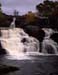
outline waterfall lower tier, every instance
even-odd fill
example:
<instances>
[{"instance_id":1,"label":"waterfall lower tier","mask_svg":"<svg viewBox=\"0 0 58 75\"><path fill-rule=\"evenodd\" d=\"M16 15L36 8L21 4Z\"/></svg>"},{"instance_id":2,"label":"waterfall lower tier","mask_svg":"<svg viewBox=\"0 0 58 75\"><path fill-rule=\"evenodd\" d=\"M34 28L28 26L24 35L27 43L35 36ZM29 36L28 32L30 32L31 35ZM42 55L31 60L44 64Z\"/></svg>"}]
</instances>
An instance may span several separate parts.
<instances>
[{"instance_id":1,"label":"waterfall lower tier","mask_svg":"<svg viewBox=\"0 0 58 75\"><path fill-rule=\"evenodd\" d=\"M6 50L7 54L7 55L11 56L8 58L12 58L12 57L16 59L17 58L18 59L23 57L23 58L27 57L25 56L27 52L34 52L32 51L37 52L39 48L38 45L39 47L38 43L39 44L38 40L32 37L31 37L27 34L21 29L17 28L12 28L14 29L5 30L1 30L2 35L0 39L1 41L2 47ZM25 41L22 40L26 39L25 40Z\"/></svg>"},{"instance_id":2,"label":"waterfall lower tier","mask_svg":"<svg viewBox=\"0 0 58 75\"><path fill-rule=\"evenodd\" d=\"M39 41L35 38L30 36L26 33L25 33L23 29L17 28L12 28L14 29L2 30L1 29L2 36L0 38L2 46L6 51L7 53L8 56L9 54L8 58L9 58L13 59L11 58L16 59L22 59L23 58L24 59L28 57L26 55L32 54L31 55L33 54L34 55L40 55L53 54L58 54L58 49L57 51L58 47L57 43L50 39L47 39L45 38L42 43L42 51L40 54L39 49L40 51L39 46Z\"/></svg>"}]
</instances>

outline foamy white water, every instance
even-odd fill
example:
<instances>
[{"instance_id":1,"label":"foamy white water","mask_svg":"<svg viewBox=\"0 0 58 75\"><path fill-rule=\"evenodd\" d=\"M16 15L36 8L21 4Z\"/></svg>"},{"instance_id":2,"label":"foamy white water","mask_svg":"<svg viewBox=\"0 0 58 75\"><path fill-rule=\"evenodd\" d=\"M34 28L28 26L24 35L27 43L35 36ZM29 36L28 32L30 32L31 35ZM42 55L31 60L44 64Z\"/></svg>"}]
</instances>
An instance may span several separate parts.
<instances>
[{"instance_id":1,"label":"foamy white water","mask_svg":"<svg viewBox=\"0 0 58 75\"><path fill-rule=\"evenodd\" d=\"M48 50L51 49L53 49L54 53L54 54L58 55L58 47L57 43L52 40L49 38L52 33L53 33L53 30L51 33L51 29L50 32L48 29L46 32L47 35L45 37L43 41L42 52L41 54L39 51L39 42L36 38L32 37L31 37L26 33L25 33L23 29L19 28L14 28L10 29L6 30L7 29L1 30L2 35L0 39L1 41L2 46L5 50L6 48L7 56L6 55L7 59L9 59L16 60L14 59L18 60L27 59L32 59L28 56L31 55L35 56L38 55L50 55L52 54L48 54ZM24 42L21 41L25 38L27 40ZM47 36L48 38L46 38Z\"/></svg>"},{"instance_id":2,"label":"foamy white water","mask_svg":"<svg viewBox=\"0 0 58 75\"><path fill-rule=\"evenodd\" d=\"M23 59L27 58L26 53L29 52L36 51L37 52L39 48L39 47L38 43L39 44L38 40L32 37L31 37L22 30L23 29L17 28L12 28L14 29L5 30L1 30L2 34L1 41L1 43L4 49L6 49L7 53L8 56L9 54L9 58L14 59ZM26 43L25 41L24 43L20 41L24 38L26 39ZM27 52L24 52L25 51Z\"/></svg>"}]
</instances>

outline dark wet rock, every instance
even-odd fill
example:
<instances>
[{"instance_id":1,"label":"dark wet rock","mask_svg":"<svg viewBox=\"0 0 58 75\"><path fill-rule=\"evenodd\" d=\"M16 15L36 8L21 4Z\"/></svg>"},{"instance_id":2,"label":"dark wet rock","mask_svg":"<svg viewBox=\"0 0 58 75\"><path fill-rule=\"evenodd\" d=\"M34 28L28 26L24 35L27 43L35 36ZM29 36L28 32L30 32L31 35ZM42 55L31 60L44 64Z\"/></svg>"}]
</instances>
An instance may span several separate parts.
<instances>
[{"instance_id":1,"label":"dark wet rock","mask_svg":"<svg viewBox=\"0 0 58 75\"><path fill-rule=\"evenodd\" d=\"M30 25L26 26L25 32L29 34L29 35L34 37L41 41L42 41L45 36L45 32L37 26L33 26ZM40 35L40 36L39 37L39 35Z\"/></svg>"},{"instance_id":2,"label":"dark wet rock","mask_svg":"<svg viewBox=\"0 0 58 75\"><path fill-rule=\"evenodd\" d=\"M32 26L28 25L30 26L26 26L26 31L25 29L26 33L27 33L31 36L32 36L39 40L40 44L39 43L40 47L39 45L40 49L39 52L42 52L42 43L45 36L45 34L44 30L43 30L37 26Z\"/></svg>"},{"instance_id":3,"label":"dark wet rock","mask_svg":"<svg viewBox=\"0 0 58 75\"><path fill-rule=\"evenodd\" d=\"M0 38L2 34L1 33L1 29L0 32Z\"/></svg>"},{"instance_id":4,"label":"dark wet rock","mask_svg":"<svg viewBox=\"0 0 58 75\"><path fill-rule=\"evenodd\" d=\"M25 54L27 51L27 49L25 47L23 51Z\"/></svg>"},{"instance_id":5,"label":"dark wet rock","mask_svg":"<svg viewBox=\"0 0 58 75\"><path fill-rule=\"evenodd\" d=\"M3 75L14 71L19 70L19 68L10 66L2 65L0 65L0 75Z\"/></svg>"},{"instance_id":6,"label":"dark wet rock","mask_svg":"<svg viewBox=\"0 0 58 75\"><path fill-rule=\"evenodd\" d=\"M2 46L0 42L0 55L2 55L6 54L6 51Z\"/></svg>"},{"instance_id":7,"label":"dark wet rock","mask_svg":"<svg viewBox=\"0 0 58 75\"><path fill-rule=\"evenodd\" d=\"M39 52L42 52L42 43L44 39L45 35L45 33L41 28L38 32L38 34L37 38L39 41L39 48L40 46L39 50L40 48Z\"/></svg>"},{"instance_id":8,"label":"dark wet rock","mask_svg":"<svg viewBox=\"0 0 58 75\"><path fill-rule=\"evenodd\" d=\"M50 38L56 42L58 45L58 33L53 33L55 34L52 34Z\"/></svg>"},{"instance_id":9,"label":"dark wet rock","mask_svg":"<svg viewBox=\"0 0 58 75\"><path fill-rule=\"evenodd\" d=\"M42 42L45 36L45 34L44 30L40 29L38 33L38 39L41 43Z\"/></svg>"},{"instance_id":10,"label":"dark wet rock","mask_svg":"<svg viewBox=\"0 0 58 75\"><path fill-rule=\"evenodd\" d=\"M39 27L37 26L36 26L29 25L25 27L25 32L29 34L29 35L37 38L38 34Z\"/></svg>"},{"instance_id":11,"label":"dark wet rock","mask_svg":"<svg viewBox=\"0 0 58 75\"><path fill-rule=\"evenodd\" d=\"M55 54L55 52L54 48L50 45L44 47L46 48L48 54Z\"/></svg>"},{"instance_id":12,"label":"dark wet rock","mask_svg":"<svg viewBox=\"0 0 58 75\"><path fill-rule=\"evenodd\" d=\"M20 41L22 42L23 42L23 43L27 41L26 38L24 38Z\"/></svg>"}]
</instances>

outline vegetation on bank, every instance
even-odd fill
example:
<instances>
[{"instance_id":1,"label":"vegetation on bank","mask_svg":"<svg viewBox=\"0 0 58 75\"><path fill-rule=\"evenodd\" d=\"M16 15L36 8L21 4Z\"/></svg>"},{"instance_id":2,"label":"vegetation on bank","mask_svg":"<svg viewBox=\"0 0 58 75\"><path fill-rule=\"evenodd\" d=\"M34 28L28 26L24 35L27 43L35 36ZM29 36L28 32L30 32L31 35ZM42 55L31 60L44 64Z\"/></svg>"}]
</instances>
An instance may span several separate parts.
<instances>
[{"instance_id":1,"label":"vegetation on bank","mask_svg":"<svg viewBox=\"0 0 58 75\"><path fill-rule=\"evenodd\" d=\"M54 1L53 3L53 1L45 0L44 2L37 5L36 8L40 13L41 16L49 17L51 15L56 15L54 16L58 15L58 1Z\"/></svg>"},{"instance_id":2,"label":"vegetation on bank","mask_svg":"<svg viewBox=\"0 0 58 75\"><path fill-rule=\"evenodd\" d=\"M23 27L23 29L26 25L30 25L35 26L33 25L40 27L47 27L54 28L58 28L58 1L54 1L44 0L43 3L41 3L37 5L36 6L37 12L33 13L34 12L30 11L26 14L21 16L17 14L19 14L19 12L15 10L14 12L14 16L10 15L7 15L3 13L2 8L1 10L2 5L0 3L0 27L9 27L9 26L11 22L13 17L15 16L16 18L16 26L19 27Z\"/></svg>"}]
</instances>

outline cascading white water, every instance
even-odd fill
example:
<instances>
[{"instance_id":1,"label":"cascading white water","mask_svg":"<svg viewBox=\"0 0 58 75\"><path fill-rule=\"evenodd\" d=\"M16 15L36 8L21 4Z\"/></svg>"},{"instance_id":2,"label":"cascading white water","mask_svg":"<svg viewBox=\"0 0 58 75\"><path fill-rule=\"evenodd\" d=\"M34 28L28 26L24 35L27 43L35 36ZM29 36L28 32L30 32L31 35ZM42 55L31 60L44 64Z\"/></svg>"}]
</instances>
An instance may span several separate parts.
<instances>
[{"instance_id":1,"label":"cascading white water","mask_svg":"<svg viewBox=\"0 0 58 75\"><path fill-rule=\"evenodd\" d=\"M16 18L14 16L13 20L10 25L10 28L15 28L15 24Z\"/></svg>"},{"instance_id":2,"label":"cascading white water","mask_svg":"<svg viewBox=\"0 0 58 75\"><path fill-rule=\"evenodd\" d=\"M55 52L51 54L53 54L58 55L58 44L49 37L54 33L56 33L53 29L43 28L43 29L45 32L45 37L43 41L43 45L42 52L45 54L49 53L48 52L49 49L51 53L51 51Z\"/></svg>"},{"instance_id":3,"label":"cascading white water","mask_svg":"<svg viewBox=\"0 0 58 75\"><path fill-rule=\"evenodd\" d=\"M39 48L39 47L38 43L39 44L38 40L32 37L31 37L22 30L24 29L16 28L12 28L14 29L2 30L1 31L2 35L1 39L1 43L3 48L6 49L8 55L10 55L12 59L21 59L19 58L23 59L21 58L26 58L26 54L29 52L38 52ZM22 41L25 37L26 41L23 43ZM8 56L8 58L9 58L9 57Z\"/></svg>"},{"instance_id":4,"label":"cascading white water","mask_svg":"<svg viewBox=\"0 0 58 75\"><path fill-rule=\"evenodd\" d=\"M41 29L44 30L45 34L45 39L49 39L52 33L53 35L54 31L54 30L50 28L45 28Z\"/></svg>"},{"instance_id":5,"label":"cascading white water","mask_svg":"<svg viewBox=\"0 0 58 75\"><path fill-rule=\"evenodd\" d=\"M58 49L57 51L58 47L57 43L50 39L50 35L54 32L52 29L47 29L43 28L43 30L44 30L46 34L44 39L42 43L42 51L40 54L39 49L40 51L39 46L39 41L35 38L30 36L26 33L25 33L23 29L19 28L15 28L15 20L17 19L13 18L13 22L11 24L9 29L2 29L1 32L2 36L0 38L2 46L7 52L8 57L6 57L13 60L14 59L19 59L17 60L21 59L19 60L24 59L28 59L28 57L26 56L31 55L41 55L39 54L44 55L48 54L48 50L53 49L54 53L54 54L58 54Z\"/></svg>"},{"instance_id":6,"label":"cascading white water","mask_svg":"<svg viewBox=\"0 0 58 75\"><path fill-rule=\"evenodd\" d=\"M45 36L44 41L43 39L42 53L39 53L39 42L36 38L32 37L31 37L26 33L25 33L23 29L19 28L12 28L14 29L2 30L1 29L2 37L0 39L1 39L1 43L4 49L6 49L8 55L9 55L11 56L7 58L16 59L23 59L27 58L26 55L27 54L36 55L40 55L40 54L44 55L48 54L48 50L52 48L54 50L54 54L58 54L58 49L57 51L58 46L56 42L55 42L49 38L50 35L49 34ZM25 38L26 39L25 42L23 42L21 41ZM48 37L48 38L45 37L49 36ZM50 33L50 32L49 31L49 33ZM46 32L46 34L47 34L47 33Z\"/></svg>"}]
</instances>

